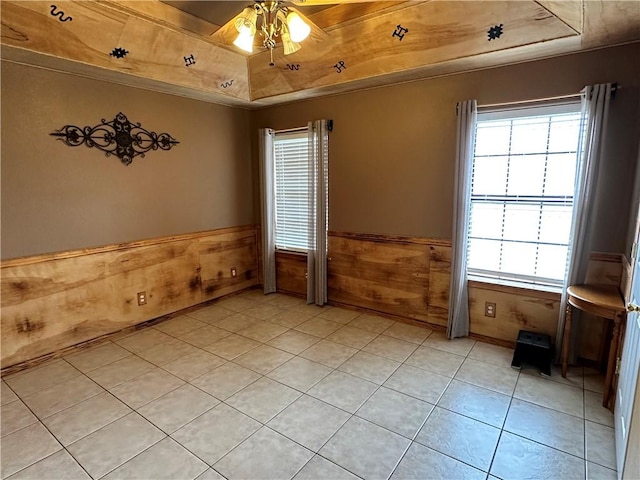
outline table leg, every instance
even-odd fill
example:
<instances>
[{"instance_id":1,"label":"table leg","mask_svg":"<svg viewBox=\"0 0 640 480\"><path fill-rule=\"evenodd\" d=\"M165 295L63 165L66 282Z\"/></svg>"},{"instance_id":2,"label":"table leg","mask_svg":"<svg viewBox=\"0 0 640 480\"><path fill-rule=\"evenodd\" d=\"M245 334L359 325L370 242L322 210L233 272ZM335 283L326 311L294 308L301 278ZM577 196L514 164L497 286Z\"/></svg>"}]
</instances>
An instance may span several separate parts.
<instances>
[{"instance_id":1,"label":"table leg","mask_svg":"<svg viewBox=\"0 0 640 480\"><path fill-rule=\"evenodd\" d=\"M612 394L611 390L613 378L615 374L617 353L620 334L620 327L624 313L618 313L615 314L610 348L605 380L603 399L603 407L610 408L609 404Z\"/></svg>"},{"instance_id":2,"label":"table leg","mask_svg":"<svg viewBox=\"0 0 640 480\"><path fill-rule=\"evenodd\" d=\"M562 377L566 378L567 371L568 367L568 361L570 341L572 322L572 308L570 304L567 304L563 336L561 356L562 370Z\"/></svg>"}]
</instances>

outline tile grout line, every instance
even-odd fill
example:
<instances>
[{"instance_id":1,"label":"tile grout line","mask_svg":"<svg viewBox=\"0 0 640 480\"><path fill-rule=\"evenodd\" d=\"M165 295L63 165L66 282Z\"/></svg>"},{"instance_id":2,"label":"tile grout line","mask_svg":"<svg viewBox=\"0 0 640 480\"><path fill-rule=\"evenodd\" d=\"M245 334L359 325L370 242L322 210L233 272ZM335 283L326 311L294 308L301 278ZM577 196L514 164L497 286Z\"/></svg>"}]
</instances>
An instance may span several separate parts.
<instances>
[{"instance_id":1,"label":"tile grout line","mask_svg":"<svg viewBox=\"0 0 640 480\"><path fill-rule=\"evenodd\" d=\"M36 464L45 459L50 457L55 454L63 450L74 460L87 475L89 478L93 478L86 469L71 453L67 448L49 428L42 421L24 401L23 402L21 397L14 391L14 392L18 398L23 404L31 413L36 419L39 424L49 433L62 449L57 450L49 455L35 461L11 474L12 476ZM73 368L77 370L74 366L65 361L69 365ZM79 371L81 375L85 375L83 373ZM90 397L88 400L95 397ZM61 359L63 362L64 360L62 357ZM33 423L29 425L30 427ZM27 428L26 426L22 428ZM23 429L19 429L18 431ZM92 381L91 379L88 380Z\"/></svg>"},{"instance_id":2,"label":"tile grout line","mask_svg":"<svg viewBox=\"0 0 640 480\"><path fill-rule=\"evenodd\" d=\"M506 424L513 401L518 382L522 373L520 369L510 397L509 404L507 408L505 416L502 423L496 444L488 469L487 474L487 479L491 472L502 438L504 432L505 432L504 428Z\"/></svg>"},{"instance_id":3,"label":"tile grout line","mask_svg":"<svg viewBox=\"0 0 640 480\"><path fill-rule=\"evenodd\" d=\"M167 438L170 438L165 432L158 428L164 435L165 433L164 437L154 442L133 456L125 460L117 465L116 466L99 477L93 477L89 474L90 478L94 478L97 480L104 478L108 475L129 462L135 458L139 456L159 443ZM76 460L80 465L80 463L76 458Z\"/></svg>"},{"instance_id":4,"label":"tile grout line","mask_svg":"<svg viewBox=\"0 0 640 480\"><path fill-rule=\"evenodd\" d=\"M102 392L101 392L96 395L99 395L106 392L113 397L118 401L121 402L121 400L116 397L115 396L110 390L106 388L101 385L97 384L97 382L96 382L84 372L83 372L79 370L73 365L68 362L63 358L60 359L66 362L65 363L69 365L73 368L79 372L79 376L81 375L85 377L95 384L101 389L102 389ZM154 348L158 346L168 342L170 340L168 340L164 342L161 342L157 345L152 346L147 349L141 350L139 351L141 352L134 352L125 348L120 345L116 344L114 345L117 345L121 348L123 348L129 352L130 352L130 355L128 355L125 357L124 358L134 355L143 360L145 360L144 359L136 354L149 349ZM37 415L35 415L32 411L32 413L38 422L44 426L49 432L58 442L61 445L62 449L67 450L67 453L71 454L70 453L65 446L62 445L54 434L51 432L49 430L41 421ZM139 409L135 408L133 408L125 403L123 404L127 406L127 407L131 409L131 410L127 415L134 412L143 418L147 421L150 421L147 419L141 414L137 411ZM79 441L88 436L100 430L101 430L112 423L113 423L119 419L117 419L113 421L92 432L77 440L78 441ZM121 382L113 386L112 388L122 384L136 379L148 372L145 372L131 379L129 379L123 382ZM78 402L75 404L70 406L65 409L64 409L61 411L67 410L67 409L84 402L84 401L91 400L89 399L96 397L94 396L93 396L88 399L83 400L82 402ZM184 383L179 387L178 387L175 389L171 390L171 392L168 392L158 398L160 398L174 391L184 385L186 384ZM153 365L154 365L154 367L162 369L163 371L167 371L161 368L163 367L161 365L153 364L153 362L148 362ZM263 375L250 384L246 386L242 389L239 391L241 391L245 388L254 383L261 378L262 378L266 375ZM109 365L118 361L118 360L113 361L115 362L111 362L104 365L101 365L101 367L97 367L96 369L92 369L92 370L96 370L98 368ZM170 334L161 331L161 333L163 333L173 338L177 338ZM166 438L168 436L170 437L171 436L166 434L166 432L161 432L166 435L162 438ZM149 448L154 445L151 445L146 449L142 451L146 451ZM17 398L21 400L21 397L16 394ZM273 418L282 412L278 412L277 414L272 417ZM26 406L31 412L31 410L25 403L25 408ZM290 405L288 405L284 407L283 410L287 408ZM114 468L114 470L120 466L121 465L119 465ZM301 396L303 394L305 394L305 392L301 392ZM363 402L364 404L368 399L369 397ZM149 403L151 403L151 401L144 404L146 405ZM140 406L138 408L142 408L144 405ZM104 345L106 345L109 343L105 342ZM260 342L264 345L266 343L262 342ZM334 367L333 371L337 370ZM135 332L131 334L134 335L132 334L137 333L139 332ZM221 403L225 403L227 405L223 400ZM75 459L73 456L73 455L70 456ZM153 424L151 421L150 423L153 425ZM108 471L105 475L109 473ZM209 396L208 392L204 392L207 393ZM169 319L167 320L171 320L173 319ZM157 428L155 425L153 426ZM77 442L74 442L71 444L75 443ZM158 430L162 431L161 429ZM135 458L135 455L134 457L131 458ZM13 389L10 390L13 391ZM157 399L152 400L153 401ZM207 410L208 411L212 409ZM128 461L132 459L127 460ZM184 332L187 333L189 332ZM177 339L180 340L182 339ZM112 343L114 342L109 342ZM200 347L195 347L198 348ZM331 372L328 374L329 375ZM320 382L315 382L318 383ZM22 402L23 403L24 405L24 402ZM214 408L216 407L211 407ZM55 412L58 413L60 412ZM158 331L160 331L159 329ZM187 343L186 341L185 343ZM121 360L120 358L119 360ZM170 373L169 371L168 373ZM320 379L319 381L321 381ZM63 381L62 383L64 383ZM55 384L54 386L56 386ZM237 391L236 393L238 393ZM215 398L214 396L213 398ZM300 398L299 396L298 398ZM218 398L217 400L219 400ZM120 418L122 418L121 416ZM261 423L260 421L259 423ZM160 439L159 441L161 441ZM158 443L157 441L156 443ZM142 453L141 451L140 453ZM125 461L124 463L126 463ZM30 464L29 466L31 466ZM26 466L25 468L27 468ZM153 326L152 327L153 329ZM8 387L8 384L7 385ZM377 392L377 389L376 390ZM34 394L35 396L35 393ZM353 414L352 415L353 417ZM155 443L154 444L155 446ZM84 467L83 468L84 470Z\"/></svg>"},{"instance_id":5,"label":"tile grout line","mask_svg":"<svg viewBox=\"0 0 640 480\"><path fill-rule=\"evenodd\" d=\"M455 377L461 368L464 362L463 360L457 368L453 376L449 380L447 384L433 406L433 408L426 417L423 421L410 441L409 445L401 457L392 471L389 477L390 478L395 472L411 446L415 443L424 447L425 448L435 451L447 457L481 471L481 470L476 467L454 457L446 453L431 448L416 441L417 438L424 427L428 421L432 414L438 406L438 404L452 383ZM467 358L473 347L472 347L467 354L463 358ZM403 361L403 365L405 364Z\"/></svg>"},{"instance_id":6,"label":"tile grout line","mask_svg":"<svg viewBox=\"0 0 640 480\"><path fill-rule=\"evenodd\" d=\"M295 390L301 394L292 402L288 404L278 412L274 415L265 423L258 421L261 427L237 445L231 450L224 455L227 455L237 448L240 445L250 438L258 431L263 427L266 427L273 431L275 431L270 427L266 424L269 422L275 418L304 395L308 396L324 403L334 408L338 408L339 410L344 411L340 408L328 403L321 399L318 399L307 393L312 388L319 383L325 378L333 373L333 372L338 371L344 374L352 376L355 378L361 379L366 381L371 382L371 381L365 378L346 372L339 370L339 368L360 352L364 352L370 354L375 355L381 358L396 361L397 363L397 360L390 359L387 357L374 353L365 351L364 348L374 341L380 337L385 334L385 332L394 326L398 322L394 322L394 323L381 332L371 332L377 335L364 345L359 348L355 348L356 352L345 360L339 365L336 367L328 367L332 369L329 373L309 387L305 392L299 390L269 377L268 378L268 374L272 372L289 361L297 357L302 358L306 360L314 363L318 363L320 365L324 364L319 363L301 356L300 354L314 346L312 345L297 354L292 354L294 356L286 362L284 362L265 374L259 372L255 372L261 376L249 384L240 389L239 391L228 397L229 398L238 393L242 391L259 380L265 377L269 379L294 390ZM418 398L406 393L395 390L393 388L383 385L401 366L405 365L412 366L421 370L426 371L440 375L439 373L426 369L407 364L406 361L407 360L422 346L425 346L431 348L435 348L439 351L442 351L448 353L453 353L446 350L442 350L436 347L433 347L424 343L431 335L434 332L430 332L428 336L424 339L422 343L418 344L411 342L406 342L415 345L415 347L411 354L402 362L398 362L399 364L390 375L386 378L384 382L380 383L376 382L373 382L376 386L375 390L370 394L367 397L359 406L354 413L347 412L350 416L342 425L342 426L338 428L330 438L323 443L319 450L330 441L343 426L351 419L355 416L364 421L369 422L385 430L400 436L403 438L409 438L397 433L382 426L358 416L357 413L363 405L369 401L373 395L377 392L384 386L389 389L397 392L401 394L406 395L411 398L415 398L423 402L425 401L419 398ZM445 376L448 380L447 384L439 395L437 400L431 411L423 421L420 426L417 430L412 439L409 439L409 444L403 453L399 458L391 474L393 473L400 463L405 456L408 450L415 440L415 439L426 423L434 410L438 406L438 402L440 401L447 390L451 385L454 379L458 381L472 385L478 388L482 388L492 392L494 392L494 390L484 387L468 383L463 380L456 379L455 376L459 372L461 367L464 362L459 365L453 376L449 377L450 376ZM188 381L176 376L185 383L174 389L169 392L165 393L156 399L152 400L144 404L147 405L152 402L161 398L171 393L185 385L188 384L197 389L201 391L215 399L219 401L218 404L208 409L204 412L182 426L178 430L182 428L195 420L206 413L215 408L221 403L223 403L229 407L234 409L241 413L241 414L246 415L250 418L252 418L251 416L244 413L236 409L232 406L226 403L226 401L221 401L216 397L201 389L192 384L191 382L201 377L230 362L238 365L234 361L240 356L236 356L233 360L228 360L224 359L225 363L213 369L212 369L197 377ZM507 409L507 413L504 418L502 423L502 427L500 429L500 434L498 438L498 442L494 451L491 462L489 466L489 473L495 457L497 451L497 447L499 444L501 438L504 431L504 426L506 425L506 421L507 417L512 405L515 393L515 386L510 396L509 405ZM587 464L586 455L586 421L587 423L586 414L586 398L584 393L586 390L583 385L582 391L583 393L583 416L582 418L585 431L585 454L584 458L585 466L585 473L586 471L586 462ZM556 448L540 443L523 436L517 434L513 434L520 437L532 442L537 443L551 449L556 450L565 454L572 455L572 454ZM548 407L524 400L524 402L531 403L542 408L546 408L555 412L564 413ZM154 362L149 362L156 368L158 368L174 376L172 373L164 369L164 365L159 365L152 363ZM253 348L249 349L245 354L261 346L265 345L269 346L267 342L258 341L259 345ZM166 335L188 344L190 343L187 342L178 337L176 337L171 334L158 330ZM171 437L171 434L166 434L166 431L161 433L165 433L163 439L168 437L172 439L172 441L176 441L182 448L186 448L182 444ZM481 362L487 363L482 360L474 358L469 356L473 348L473 346L463 358L467 359L468 358L472 358ZM132 459L136 457L156 444L160 441L162 441L162 439L148 447L144 450L125 462L126 463ZM358 318L359 318L360 314L347 323L342 325L337 331L346 326L349 326L351 322ZM116 397L107 389L98 384L101 389L107 392L113 397L117 400L121 401ZM151 424L153 425L153 422L150 421L145 417L136 410L138 409L134 409L131 411L135 412ZM75 404L60 411L63 411L74 406L89 400L95 396L89 398ZM333 331L332 333L324 337L320 337L318 341L326 340L329 341L333 341L326 339L334 333ZM284 327L288 328L281 335L291 331L299 331L294 328L290 328L285 326ZM300 444L294 440L279 432L275 432L286 438L300 445ZM216 326L205 322L200 321L202 320L195 319L205 324L197 328L201 328L208 325L211 326ZM204 349L204 348L189 344L193 346L199 350L204 352L211 353ZM284 307L277 306L284 311L288 311L294 308L294 306L289 307L285 309ZM90 379L93 383L97 383L84 372L79 373ZM486 423L479 420L468 417L464 414L460 414L457 412L452 412L463 416L467 418L471 418L482 423ZM140 376L138 376L123 382L122 382L114 386L114 387L135 379ZM309 449L306 449L313 452L315 454L308 460L311 461L315 455L321 456L323 458L320 454L313 451ZM386 335L384 337L391 338L400 341L407 341ZM516 387L522 373L520 372L516 381ZM139 357L136 352L132 352L125 348L131 354ZM321 314L319 313L307 320L306 321L310 320L317 317ZM460 462L460 460L445 454L448 457ZM263 320L262 318L257 321L268 322L268 319ZM160 344L148 348L152 348L167 342L161 342ZM605 426L608 426L595 421L594 423ZM42 424L42 423L38 417L34 415L35 418ZM104 366L114 363L119 360L103 365ZM21 401L23 397L16 395ZM271 346L271 348L275 348L279 350L281 349ZM450 411L444 407L438 407ZM303 465L300 469L296 474L305 466ZM238 313L242 313L240 312L235 312L231 315ZM283 351L289 354L292 352ZM325 319L324 320L332 321L334 320ZM236 332L231 332L237 334L243 336ZM343 345L338 342L333 342L338 344ZM66 361L64 357L60 359ZM61 447L66 451L66 447ZM258 304L254 306L257 306L261 304L256 302ZM106 425L109 425L114 422L111 422ZM73 364L72 367L77 369ZM556 383L563 384L560 382L554 382ZM191 452L187 449L192 455L194 453ZM500 391L496 393L502 394ZM145 405L137 407L141 408ZM58 438L53 435L56 440ZM341 468L345 468L338 464ZM142 375L149 372L144 372ZM302 445L303 448L308 448ZM183 356L178 358L185 358ZM242 366L242 368L248 368L243 366ZM354 328L360 328L358 327L351 327ZM279 335L273 338L277 338ZM249 336L244 338L250 338ZM104 345L107 345L106 341ZM474 342L474 345L478 342ZM334 463L330 460L326 460ZM114 468L114 470L120 466ZM184 334L189 333L188 331ZM14 390L9 387L12 391ZM95 431L88 434L94 433ZM167 320L172 320L171 318ZM339 323L338 321L334 323ZM267 341L274 340L271 339ZM68 364L70 362L65 362ZM429 401L425 403L430 403ZM127 405L128 409L130 407ZM204 463L208 465L205 461ZM306 461L305 465L308 463ZM478 468L473 466L472 466L474 468ZM152 328L155 326L151 326ZM454 355L458 355L457 353ZM117 421L117 419L113 421ZM100 428L104 428L104 426ZM195 454L196 458L198 458ZM224 456L219 460L221 460ZM124 348L119 345L122 348ZM349 346L345 345L343 346ZM101 429L96 430L97 431Z\"/></svg>"},{"instance_id":7,"label":"tile grout line","mask_svg":"<svg viewBox=\"0 0 640 480\"><path fill-rule=\"evenodd\" d=\"M344 410L340 408L323 401L323 400L317 398L312 396L307 393L314 386L321 382L324 378L328 377L332 373L336 371L340 371L340 372L348 375L353 376L356 378L362 379L363 378L353 375L352 375L346 372L341 372L338 368L348 361L348 360L354 356L360 351L362 351L362 347L361 349L355 349L358 351L352 355L339 365L337 367L333 368L334 367L330 367L328 368L332 368L332 372L329 373L324 377L317 382L307 390L307 392L302 392L300 396L295 400L286 406L280 411L272 417L269 420L266 424L262 424L263 423L256 419L253 419L257 421L260 423L265 427L266 427L275 432L296 443L300 445L304 448L311 451L316 455L321 455L318 453L314 452L303 445L299 444L298 442L293 439L290 438L284 434L276 431L274 430L270 427L268 427L268 422L269 422L275 418L287 408L294 403L303 395L307 395L312 398L313 398L333 407L333 408L337 408L343 411L344 411ZM327 439L320 448L319 450L331 440L344 425L345 424L352 418L357 414L353 413L345 411L345 412L349 414L350 416L342 425L341 427L336 430L337 431ZM362 402L356 411L356 412L382 387L382 384L377 384L377 388ZM230 451L225 454L225 456L231 453L236 448L243 443L249 439L253 434L251 436L244 440ZM399 435L395 432L393 432L387 429L372 422L371 421L372 424L384 429L394 434ZM231 405L230 405L223 401L224 404L232 408L235 408ZM372 341L379 337L382 334L379 334L370 341ZM357 417L363 421L367 421L366 419L362 419L361 417ZM241 414L246 415L245 413L238 410ZM404 455L404 452L403 454L398 462L401 460ZM401 363L396 369L396 370L403 364ZM408 449L411 444L411 440L407 448ZM248 386L240 390L241 391L248 387ZM219 460L217 461L221 461L224 456ZM345 467L339 466L343 469ZM364 379L362 380L369 381L365 379ZM252 417L248 416L250 417L248 418L254 418ZM391 328L392 324L390 327L387 328ZM305 357L301 357L299 358L304 358ZM299 357L299 355L295 355L297 356ZM257 431L253 433L255 434ZM312 346L308 347L311 348ZM305 352L303 351L304 352L299 352L301 353ZM326 459L329 461L331 460ZM318 362L313 362L316 363ZM267 375L262 375L265 376ZM238 393L240 392L235 392ZM405 452L406 454L406 449Z\"/></svg>"},{"instance_id":8,"label":"tile grout line","mask_svg":"<svg viewBox=\"0 0 640 480\"><path fill-rule=\"evenodd\" d=\"M584 416L582 424L583 424L583 438L584 464L585 480L587 480L588 461L587 458L587 434L586 411L586 398L584 394L584 389L583 391L583 406ZM583 373L583 387L584 385L584 371Z\"/></svg>"},{"instance_id":9,"label":"tile grout line","mask_svg":"<svg viewBox=\"0 0 640 480\"><path fill-rule=\"evenodd\" d=\"M45 419L69 409L75 406L90 400L101 394L106 393L113 397L117 401L126 406L130 411L126 414L111 421L99 428L85 435L66 446L61 442L58 438L34 412L31 412L37 420L56 440L62 446L61 450L65 450L74 460L87 474L89 478L93 478L82 464L67 448L125 417L133 413L138 415L162 433L164 437L150 445L137 454L114 467L113 469L105 473L101 478L107 475L113 471L131 460L166 438L171 437L169 435L137 411L137 409L133 408L114 395L111 391L100 385L84 373L78 370L81 374L100 387L103 391L80 402L74 404L62 410L44 418ZM12 474L13 475L60 451L57 451L35 462ZM114 386L117 386L127 382L123 382ZM24 405L31 411L27 404ZM70 366L77 369L76 367L70 364ZM140 377L136 377L130 380L133 380ZM184 448L179 442L176 442ZM144 405L139 407L141 409Z\"/></svg>"}]
</instances>

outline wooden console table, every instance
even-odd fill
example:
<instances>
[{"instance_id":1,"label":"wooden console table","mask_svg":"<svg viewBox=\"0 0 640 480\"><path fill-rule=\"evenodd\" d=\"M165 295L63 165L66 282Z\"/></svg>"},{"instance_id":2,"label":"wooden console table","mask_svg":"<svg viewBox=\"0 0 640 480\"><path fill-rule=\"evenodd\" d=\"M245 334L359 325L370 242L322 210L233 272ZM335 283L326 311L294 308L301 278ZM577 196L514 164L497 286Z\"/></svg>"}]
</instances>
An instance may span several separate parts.
<instances>
[{"instance_id":1,"label":"wooden console table","mask_svg":"<svg viewBox=\"0 0 640 480\"><path fill-rule=\"evenodd\" d=\"M611 399L615 399L613 383L616 367L616 360L623 330L621 327L626 318L626 311L623 299L617 286L588 284L568 286L567 291L567 306L561 355L562 369L562 377L566 378L572 322L572 306L588 313L614 321L607 365L603 398L603 406L612 410L613 406Z\"/></svg>"}]
</instances>

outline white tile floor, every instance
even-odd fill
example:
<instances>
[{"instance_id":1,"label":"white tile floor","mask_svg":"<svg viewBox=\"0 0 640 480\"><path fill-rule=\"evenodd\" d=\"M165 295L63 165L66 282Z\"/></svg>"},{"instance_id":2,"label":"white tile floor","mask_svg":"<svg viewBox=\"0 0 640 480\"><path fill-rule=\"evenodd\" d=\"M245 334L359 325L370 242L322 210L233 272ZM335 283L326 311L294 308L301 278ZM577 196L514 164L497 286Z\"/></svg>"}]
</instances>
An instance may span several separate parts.
<instances>
[{"instance_id":1,"label":"white tile floor","mask_svg":"<svg viewBox=\"0 0 640 480\"><path fill-rule=\"evenodd\" d=\"M615 479L613 416L601 406L602 377L593 372L574 369L565 381L555 370L550 380L531 370L519 372L510 368L511 350L466 339L447 341L442 334L367 314L337 308L308 306L294 298L251 291L26 371L3 378L1 417L1 475L13 479L266 479L505 478Z\"/></svg>"}]
</instances>

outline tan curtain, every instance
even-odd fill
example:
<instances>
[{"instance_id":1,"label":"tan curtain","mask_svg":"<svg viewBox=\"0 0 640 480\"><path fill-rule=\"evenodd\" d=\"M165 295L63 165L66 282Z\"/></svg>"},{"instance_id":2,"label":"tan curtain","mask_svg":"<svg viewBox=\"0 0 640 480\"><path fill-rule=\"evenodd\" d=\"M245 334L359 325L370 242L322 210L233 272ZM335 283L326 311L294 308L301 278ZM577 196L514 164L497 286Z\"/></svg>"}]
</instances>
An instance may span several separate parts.
<instances>
[{"instance_id":1,"label":"tan curtain","mask_svg":"<svg viewBox=\"0 0 640 480\"><path fill-rule=\"evenodd\" d=\"M585 282L591 247L591 240L594 228L594 220L597 213L594 207L594 199L597 186L598 174L606 136L609 107L611 95L615 87L610 83L584 87L581 93L582 114L581 123L582 134L579 149L581 157L578 167L574 197L574 208L568 259L568 267L561 300L560 311L556 339L556 359L559 359L563 337L567 300L566 287L571 285ZM577 329L571 330L576 336L570 340L574 346L577 338ZM576 358L573 353L570 358Z\"/></svg>"},{"instance_id":2,"label":"tan curtain","mask_svg":"<svg viewBox=\"0 0 640 480\"><path fill-rule=\"evenodd\" d=\"M265 128L259 130L259 146L261 193L261 222L262 244L262 263L263 289L265 294L275 292L276 286L275 243L275 187L274 170L274 130Z\"/></svg>"},{"instance_id":3,"label":"tan curtain","mask_svg":"<svg viewBox=\"0 0 640 480\"><path fill-rule=\"evenodd\" d=\"M452 252L451 273L447 335L450 339L469 335L469 315L467 277L468 224L470 204L471 172L473 161L477 115L477 102L473 100L458 102L457 123L457 140L455 178L454 197L454 213L452 237Z\"/></svg>"},{"instance_id":4,"label":"tan curtain","mask_svg":"<svg viewBox=\"0 0 640 480\"><path fill-rule=\"evenodd\" d=\"M327 241L328 217L328 120L319 120L314 122L310 122L308 126L309 136L309 247L307 261L307 303L314 303L318 305L324 305L327 301Z\"/></svg>"}]
</instances>

